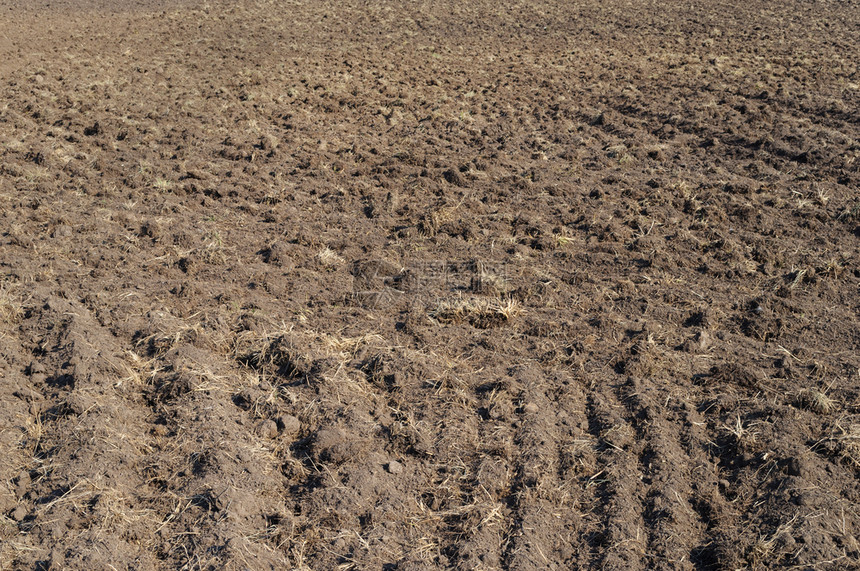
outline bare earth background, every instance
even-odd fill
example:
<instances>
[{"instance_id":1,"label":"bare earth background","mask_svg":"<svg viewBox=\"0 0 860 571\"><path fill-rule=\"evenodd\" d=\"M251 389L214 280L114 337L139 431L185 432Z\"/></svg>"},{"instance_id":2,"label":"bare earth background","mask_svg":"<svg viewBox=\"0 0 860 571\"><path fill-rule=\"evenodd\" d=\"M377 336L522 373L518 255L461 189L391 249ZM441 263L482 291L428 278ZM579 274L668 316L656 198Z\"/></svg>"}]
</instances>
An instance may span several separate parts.
<instances>
[{"instance_id":1,"label":"bare earth background","mask_svg":"<svg viewBox=\"0 0 860 571\"><path fill-rule=\"evenodd\" d=\"M448 1L31 2L0 1L0 569L512 569L860 569L860 159L860 5L855 1Z\"/></svg>"}]
</instances>

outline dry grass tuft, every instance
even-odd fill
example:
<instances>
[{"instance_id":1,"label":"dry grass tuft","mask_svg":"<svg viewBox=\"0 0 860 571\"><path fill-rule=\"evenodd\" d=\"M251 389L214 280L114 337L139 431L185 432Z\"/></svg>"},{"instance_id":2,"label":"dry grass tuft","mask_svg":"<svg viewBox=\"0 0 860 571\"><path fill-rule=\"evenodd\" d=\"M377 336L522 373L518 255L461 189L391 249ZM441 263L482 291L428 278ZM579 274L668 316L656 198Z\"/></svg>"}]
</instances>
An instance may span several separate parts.
<instances>
[{"instance_id":1,"label":"dry grass tuft","mask_svg":"<svg viewBox=\"0 0 860 571\"><path fill-rule=\"evenodd\" d=\"M225 263L228 258L227 254L228 250L220 233L215 230L204 237L205 242L205 246L197 251L202 261L208 264L216 265Z\"/></svg>"},{"instance_id":2,"label":"dry grass tuft","mask_svg":"<svg viewBox=\"0 0 860 571\"><path fill-rule=\"evenodd\" d=\"M155 363L155 359L144 359L136 353L132 351L126 351L127 358L120 363L120 367L125 374L121 379L116 382L114 386L118 389L122 387L133 390L149 385L159 370Z\"/></svg>"},{"instance_id":3,"label":"dry grass tuft","mask_svg":"<svg viewBox=\"0 0 860 571\"><path fill-rule=\"evenodd\" d=\"M327 247L323 247L316 255L316 259L327 269L331 271L345 264L345 260L331 249Z\"/></svg>"},{"instance_id":4,"label":"dry grass tuft","mask_svg":"<svg viewBox=\"0 0 860 571\"><path fill-rule=\"evenodd\" d=\"M25 427L26 431L26 435L22 440L20 446L26 453L30 457L36 457L40 449L45 432L41 415L36 414L27 417Z\"/></svg>"},{"instance_id":5,"label":"dry grass tuft","mask_svg":"<svg viewBox=\"0 0 860 571\"><path fill-rule=\"evenodd\" d=\"M860 424L856 423L849 424L847 427L836 422L836 431L831 440L836 444L835 451L840 459L847 462L857 468L860 468Z\"/></svg>"},{"instance_id":6,"label":"dry grass tuft","mask_svg":"<svg viewBox=\"0 0 860 571\"><path fill-rule=\"evenodd\" d=\"M467 322L477 328L484 329L510 323L514 318L523 312L519 302L512 298L504 299L490 299L469 297L452 300L444 300L438 303L429 313L430 318L442 323L454 323Z\"/></svg>"},{"instance_id":7,"label":"dry grass tuft","mask_svg":"<svg viewBox=\"0 0 860 571\"><path fill-rule=\"evenodd\" d=\"M22 318L24 314L23 307L23 298L18 287L7 283L0 285L0 324L5 324L12 325L18 323Z\"/></svg>"},{"instance_id":8,"label":"dry grass tuft","mask_svg":"<svg viewBox=\"0 0 860 571\"><path fill-rule=\"evenodd\" d=\"M160 193L164 194L170 192L174 186L172 181L162 178L156 178L153 184L154 188Z\"/></svg>"},{"instance_id":9,"label":"dry grass tuft","mask_svg":"<svg viewBox=\"0 0 860 571\"><path fill-rule=\"evenodd\" d=\"M798 394L797 403L800 407L822 415L830 414L834 411L836 403L826 393L816 389L804 389Z\"/></svg>"},{"instance_id":10,"label":"dry grass tuft","mask_svg":"<svg viewBox=\"0 0 860 571\"><path fill-rule=\"evenodd\" d=\"M430 237L437 235L444 225L457 220L457 212L461 205L457 205L433 209L423 215L418 225L418 229L421 234Z\"/></svg>"},{"instance_id":11,"label":"dry grass tuft","mask_svg":"<svg viewBox=\"0 0 860 571\"><path fill-rule=\"evenodd\" d=\"M197 343L203 334L203 326L200 322L192 324L180 324L170 330L163 330L140 339L137 343L137 347L145 347L149 355L156 358L162 356L179 345L186 343L193 344Z\"/></svg>"},{"instance_id":12,"label":"dry grass tuft","mask_svg":"<svg viewBox=\"0 0 860 571\"><path fill-rule=\"evenodd\" d=\"M733 437L739 450L749 450L755 448L759 433L751 429L756 423L745 425L742 420L739 414L734 423L724 425L723 430Z\"/></svg>"},{"instance_id":13,"label":"dry grass tuft","mask_svg":"<svg viewBox=\"0 0 860 571\"><path fill-rule=\"evenodd\" d=\"M780 537L792 531L798 516L778 526L774 532L768 536L760 536L749 552L748 559L752 565L752 568L760 568L761 565L766 565L769 561L772 562L776 555L775 551Z\"/></svg>"},{"instance_id":14,"label":"dry grass tuft","mask_svg":"<svg viewBox=\"0 0 860 571\"><path fill-rule=\"evenodd\" d=\"M348 361L354 358L358 351L378 349L385 346L385 339L381 336L373 333L352 337L319 332L309 328L298 330L283 324L279 329L269 332L257 332L249 331L239 335L235 340L231 353L236 360L262 373L274 373L288 377L298 377L309 374L316 363L329 360L336 365L335 370L343 370Z\"/></svg>"}]
</instances>

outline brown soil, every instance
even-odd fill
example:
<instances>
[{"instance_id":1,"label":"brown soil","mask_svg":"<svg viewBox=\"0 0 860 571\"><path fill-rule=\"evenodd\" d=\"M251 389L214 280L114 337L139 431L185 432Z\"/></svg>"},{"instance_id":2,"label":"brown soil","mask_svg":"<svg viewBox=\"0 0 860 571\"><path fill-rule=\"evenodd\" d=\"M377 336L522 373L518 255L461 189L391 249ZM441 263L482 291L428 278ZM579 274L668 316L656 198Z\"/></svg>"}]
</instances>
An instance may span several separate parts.
<instances>
[{"instance_id":1,"label":"brown soil","mask_svg":"<svg viewBox=\"0 0 860 571\"><path fill-rule=\"evenodd\" d=\"M602 2L354 2L0 0L0 568L5 569L801 569L860 569L860 74L860 13L856 0Z\"/></svg>"}]
</instances>

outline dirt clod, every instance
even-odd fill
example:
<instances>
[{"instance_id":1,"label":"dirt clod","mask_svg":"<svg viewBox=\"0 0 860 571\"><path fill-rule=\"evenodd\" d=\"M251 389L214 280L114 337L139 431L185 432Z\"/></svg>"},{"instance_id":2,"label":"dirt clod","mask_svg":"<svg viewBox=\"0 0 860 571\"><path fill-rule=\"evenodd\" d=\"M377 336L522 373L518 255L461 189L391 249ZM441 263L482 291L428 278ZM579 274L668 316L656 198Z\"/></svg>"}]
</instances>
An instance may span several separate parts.
<instances>
[{"instance_id":1,"label":"dirt clod","mask_svg":"<svg viewBox=\"0 0 860 571\"><path fill-rule=\"evenodd\" d=\"M297 417L290 415L280 415L277 420L277 426L284 436L292 437L298 434L301 428L301 423Z\"/></svg>"},{"instance_id":2,"label":"dirt clod","mask_svg":"<svg viewBox=\"0 0 860 571\"><path fill-rule=\"evenodd\" d=\"M27 510L23 505L19 505L11 512L10 516L14 521L19 522L23 521L27 514Z\"/></svg>"},{"instance_id":3,"label":"dirt clod","mask_svg":"<svg viewBox=\"0 0 860 571\"><path fill-rule=\"evenodd\" d=\"M278 434L278 425L275 421L271 420L263 420L259 425L257 430L259 435L264 438L275 438Z\"/></svg>"},{"instance_id":4,"label":"dirt clod","mask_svg":"<svg viewBox=\"0 0 860 571\"><path fill-rule=\"evenodd\" d=\"M536 403L528 402L523 407L523 412L530 415L533 415L538 413L540 409Z\"/></svg>"}]
</instances>

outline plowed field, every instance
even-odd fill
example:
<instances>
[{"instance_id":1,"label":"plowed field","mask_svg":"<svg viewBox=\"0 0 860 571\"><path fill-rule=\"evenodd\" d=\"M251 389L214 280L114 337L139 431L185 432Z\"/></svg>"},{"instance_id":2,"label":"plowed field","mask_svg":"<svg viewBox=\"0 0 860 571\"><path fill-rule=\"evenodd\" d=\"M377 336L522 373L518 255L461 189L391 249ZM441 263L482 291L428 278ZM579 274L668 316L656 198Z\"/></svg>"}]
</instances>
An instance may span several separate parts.
<instances>
[{"instance_id":1,"label":"plowed field","mask_svg":"<svg viewBox=\"0 0 860 571\"><path fill-rule=\"evenodd\" d=\"M860 559L860 7L856 0L716 1L315 1L0 1L0 569L628 570L859 569Z\"/></svg>"}]
</instances>

